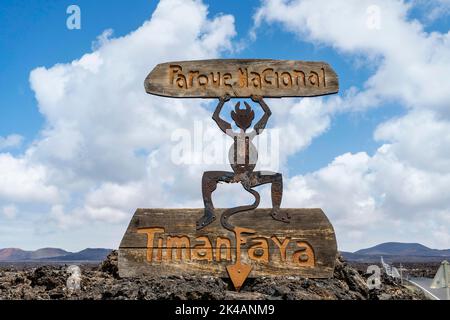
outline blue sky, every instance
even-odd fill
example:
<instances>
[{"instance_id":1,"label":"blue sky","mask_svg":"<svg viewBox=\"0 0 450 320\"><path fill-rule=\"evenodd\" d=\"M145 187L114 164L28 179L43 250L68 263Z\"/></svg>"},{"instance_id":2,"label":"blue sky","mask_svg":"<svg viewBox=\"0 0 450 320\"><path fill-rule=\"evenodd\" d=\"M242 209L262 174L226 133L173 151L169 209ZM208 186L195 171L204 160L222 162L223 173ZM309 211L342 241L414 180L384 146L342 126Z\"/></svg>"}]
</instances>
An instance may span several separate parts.
<instances>
[{"instance_id":1,"label":"blue sky","mask_svg":"<svg viewBox=\"0 0 450 320\"><path fill-rule=\"evenodd\" d=\"M122 0L106 1L102 0L77 2L83 13L82 30L70 30L65 27L67 17L66 8L73 2L69 1L49 1L39 0L28 3L17 1L5 1L0 15L0 35L2 70L0 91L1 97L0 136L6 136L12 132L20 134L26 139L22 147L9 150L14 153L20 152L38 135L44 124L45 120L39 112L29 82L29 72L37 66L51 67L56 62L69 62L91 50L92 43L105 29L114 29L114 36L123 36L139 27L152 13L157 3L152 1L135 0L132 5ZM252 42L248 35L253 25L252 17L259 5L259 1L235 1L232 6L228 2L214 1L208 3L210 15L232 14L236 20L237 40L247 44L242 51L223 54L224 58L248 58L257 57L277 59L328 60L339 75L341 90L360 85L368 76L373 68L369 65L355 67L350 58L339 54L327 47L315 45L311 43L299 41L279 26L272 26L261 31L257 41ZM374 128L382 121L390 117L401 113L401 107L390 105L383 108L362 114L356 113L339 115L326 133L319 137L315 143L290 159L290 173L297 174L315 170L325 165L341 153L365 150L372 154L379 145L372 138Z\"/></svg>"},{"instance_id":2,"label":"blue sky","mask_svg":"<svg viewBox=\"0 0 450 320\"><path fill-rule=\"evenodd\" d=\"M355 185L338 196L345 198L348 191L349 200L345 205L333 198L325 206L340 233L340 246L349 250L383 241L421 241L430 246L450 247L449 238L437 236L448 231L449 199L435 193L421 202L406 200L406 195L430 189L428 184L436 174L445 170L445 141L448 116L444 94L435 85L429 95L439 97L430 102L412 76L404 76L401 87L394 78L392 89L384 87L392 64L400 61L394 52L424 47L424 53L410 58L411 75L416 72L413 67L423 68L441 66L440 72L449 71L446 58L436 57L449 48L445 41L433 38L433 34L445 38L450 27L448 1L422 2L380 1L382 29L370 40L373 34L359 36L361 26L352 29L341 19L323 21L324 27L317 29L305 16L310 8L309 1L221 1L187 2L187 9L200 12L207 7L208 13L199 17L187 16L183 23L201 24L198 37L185 42L201 46L201 33L209 33L215 37L223 37L217 30L204 31L217 19L225 17L218 28L223 28L225 49L219 44L205 53L208 57L237 58L262 58L328 61L339 75L340 87L339 97L320 98L310 106L317 114L285 119L280 115L276 125L282 129L283 121L291 121L300 128L306 127L305 142L295 144L286 156L287 206L322 206L334 193L332 177L349 175ZM36 180L22 182L50 192L37 201L29 200L30 195L0 189L0 207L5 212L0 222L10 235L0 235L0 247L13 246L33 247L54 246L77 249L87 246L116 246L120 236L110 235L108 229L120 235L130 216L129 207L98 204L108 198L102 194L112 188L120 194L141 193L144 200L151 189L138 187L152 179L151 175L139 181L131 168L121 166L95 170L89 160L89 169L77 167L81 159L92 159L93 164L109 160L91 152L100 146L85 147L92 138L85 128L95 122L90 114L92 109L109 109L108 105L94 104L109 96L116 97L104 87L97 98L75 85L74 92L80 94L79 103L85 111L71 111L76 105L67 88L59 103L60 111L55 112L53 102L48 102L52 89L45 88L46 80L58 77L52 73L61 65L66 78L79 73L71 63L94 51L106 61L109 53L115 59L119 53L110 53L115 38L121 47L122 60L114 60L126 64L128 46L135 45L130 34L149 20L160 5L158 1L89 0L83 1L4 1L0 6L0 136L4 139L13 134L22 136L22 141L9 146L0 149L8 165L36 176ZM137 70L145 75L157 61L163 62L179 56L189 59L189 50L174 53L148 45L148 54L151 58ZM122 145L114 134L116 145L148 159L155 150L161 150L162 141L138 141ZM416 140L401 135L410 121L418 121L419 116L430 120L429 128L444 127L434 141L433 132L416 132ZM81 30L66 29L66 9L71 3L81 7ZM196 204L196 193L185 195L183 189L165 190L167 182L160 176L162 191L184 200L174 206ZM91 239L75 244L71 239L90 234L90 222L103 225L106 241ZM411 151L417 149L418 153L439 154L444 164L433 170L419 165L427 162ZM337 4L338 15L353 10L366 14L370 3ZM397 226L408 220L412 231L391 232L380 221L391 217ZM435 236L424 236L414 217L426 214L426 228L436 227ZM105 225L95 214L110 210L118 214L118 220ZM108 28L114 31L100 48L93 48L93 42ZM70 130L69 140L76 136L83 147L63 147L68 126ZM417 175L412 189L398 194L392 185L402 185ZM296 99L279 106L291 110L304 110L305 104ZM437 149L419 151L423 137L431 137ZM106 113L94 116L121 127L120 119ZM111 163L128 161L129 155L125 152L111 155ZM146 203L139 197L130 202L129 206L165 205L157 202ZM161 34L147 34L143 41L159 45ZM318 19L326 19L328 7L321 3L317 8ZM203 101L198 116L207 116L212 107ZM75 221L78 232L68 233L64 221ZM16 244L12 235L20 229L25 235ZM391 153L385 158L396 162L386 167L384 159L388 146ZM163 100L148 97L149 108ZM347 30L348 35L335 35L333 28ZM158 15L176 25L160 8ZM18 219L25 219L30 225L19 228ZM363 227L352 222L359 219L368 219ZM298 193L313 194L310 198L294 194L299 185ZM184 33L180 32L176 41L183 42ZM87 218L83 211L95 207ZM404 177L395 169L400 167L405 170ZM110 130L96 132L106 137ZM61 148L60 155L54 156L55 148ZM144 159L134 159L140 165L144 166ZM417 99L409 97L411 92L417 92ZM355 187L359 196L352 200ZM56 133L63 140L54 142ZM64 114L65 102L71 106ZM60 170L73 174L68 178ZM35 77L29 82L34 69ZM441 121L438 126L431 121Z\"/></svg>"},{"instance_id":3,"label":"blue sky","mask_svg":"<svg viewBox=\"0 0 450 320\"><path fill-rule=\"evenodd\" d=\"M151 14L156 5L156 1L133 1L132 7L125 1L116 0L110 1L101 0L97 1L78 1L77 4L82 7L83 23L81 30L70 30L66 28L67 8L74 1L47 1L43 0L29 1L2 1L0 16L0 52L2 76L0 94L2 98L1 104L0 135L6 135L12 132L19 132L30 142L44 125L44 118L39 114L34 96L29 84L29 75L31 70L38 66L51 66L57 62L68 62L91 50L92 43L98 35L108 28L112 28L115 35L120 36L124 35L140 26Z\"/></svg>"}]
</instances>

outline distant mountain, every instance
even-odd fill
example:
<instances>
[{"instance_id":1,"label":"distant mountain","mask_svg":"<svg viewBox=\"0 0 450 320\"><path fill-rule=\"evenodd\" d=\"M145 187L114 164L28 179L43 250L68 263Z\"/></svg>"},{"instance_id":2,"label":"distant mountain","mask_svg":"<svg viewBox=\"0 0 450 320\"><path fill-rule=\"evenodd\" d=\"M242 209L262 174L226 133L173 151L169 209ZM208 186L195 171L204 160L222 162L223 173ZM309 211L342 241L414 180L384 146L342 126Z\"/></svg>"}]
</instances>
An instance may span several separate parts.
<instances>
[{"instance_id":1,"label":"distant mountain","mask_svg":"<svg viewBox=\"0 0 450 320\"><path fill-rule=\"evenodd\" d=\"M88 248L78 252L69 254L62 256L47 258L44 260L59 261L103 261L112 250L113 249L95 248Z\"/></svg>"},{"instance_id":2,"label":"distant mountain","mask_svg":"<svg viewBox=\"0 0 450 320\"><path fill-rule=\"evenodd\" d=\"M74 261L103 261L112 249L96 248L92 249L90 248L74 253L57 248L44 248L33 251L27 251L17 248L6 248L4 249L0 249L0 262L26 262L31 261L35 262L40 261L59 261L63 262Z\"/></svg>"},{"instance_id":3,"label":"distant mountain","mask_svg":"<svg viewBox=\"0 0 450 320\"><path fill-rule=\"evenodd\" d=\"M379 262L381 256L383 256L387 262L439 262L445 259L450 259L450 249L442 250L432 249L418 243L409 243L387 242L368 248L359 250L355 252L341 252L345 259L349 261L362 262Z\"/></svg>"},{"instance_id":4,"label":"distant mountain","mask_svg":"<svg viewBox=\"0 0 450 320\"><path fill-rule=\"evenodd\" d=\"M62 249L56 248L42 248L35 251L30 252L30 259L33 260L44 258L57 257L64 256L70 254L71 252L66 251Z\"/></svg>"},{"instance_id":5,"label":"distant mountain","mask_svg":"<svg viewBox=\"0 0 450 320\"><path fill-rule=\"evenodd\" d=\"M64 250L56 248L45 248L39 249L35 251L26 251L21 249L15 248L6 248L4 249L0 249L0 261L20 261L37 260L43 258L52 257L56 257L66 255L70 253Z\"/></svg>"},{"instance_id":6,"label":"distant mountain","mask_svg":"<svg viewBox=\"0 0 450 320\"><path fill-rule=\"evenodd\" d=\"M355 254L372 255L385 255L420 256L450 256L450 249L446 250L442 250L432 249L418 243L408 243L390 242L380 244L373 247L356 251Z\"/></svg>"},{"instance_id":7,"label":"distant mountain","mask_svg":"<svg viewBox=\"0 0 450 320\"><path fill-rule=\"evenodd\" d=\"M3 249L0 249L0 261L17 261L24 260L28 259L30 253L29 251L25 251L17 248L7 248Z\"/></svg>"}]
</instances>

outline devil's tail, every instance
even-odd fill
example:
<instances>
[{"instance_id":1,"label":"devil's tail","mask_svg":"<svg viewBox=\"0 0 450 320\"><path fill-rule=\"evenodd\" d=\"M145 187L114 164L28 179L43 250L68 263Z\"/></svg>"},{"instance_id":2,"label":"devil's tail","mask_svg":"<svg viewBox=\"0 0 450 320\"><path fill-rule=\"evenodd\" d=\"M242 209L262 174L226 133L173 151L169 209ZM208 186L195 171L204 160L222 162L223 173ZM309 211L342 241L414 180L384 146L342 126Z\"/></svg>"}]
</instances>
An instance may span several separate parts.
<instances>
[{"instance_id":1,"label":"devil's tail","mask_svg":"<svg viewBox=\"0 0 450 320\"><path fill-rule=\"evenodd\" d=\"M260 196L258 192L254 190L249 187L244 187L245 190L250 193L255 197L255 199L254 203L250 205L240 206L228 209L221 214L221 222L222 226L230 231L234 231L234 226L229 223L228 220L231 216L237 213L245 211L252 210L257 208L260 202Z\"/></svg>"}]
</instances>

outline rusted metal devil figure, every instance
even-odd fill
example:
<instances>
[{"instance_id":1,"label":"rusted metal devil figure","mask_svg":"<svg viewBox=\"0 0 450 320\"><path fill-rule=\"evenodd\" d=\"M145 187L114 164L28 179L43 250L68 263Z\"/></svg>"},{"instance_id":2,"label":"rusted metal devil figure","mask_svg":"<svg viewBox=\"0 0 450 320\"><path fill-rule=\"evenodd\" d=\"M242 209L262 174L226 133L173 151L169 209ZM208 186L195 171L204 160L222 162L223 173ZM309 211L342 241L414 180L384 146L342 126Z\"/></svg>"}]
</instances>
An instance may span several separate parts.
<instances>
[{"instance_id":1,"label":"rusted metal devil figure","mask_svg":"<svg viewBox=\"0 0 450 320\"><path fill-rule=\"evenodd\" d=\"M252 100L260 105L265 113L255 125L250 133L247 133L247 129L251 126L255 114L248 102L244 102L245 108L240 110L240 101L235 105L235 109L231 112L231 116L240 132L233 132L231 124L222 119L220 115L223 105L230 100L230 96L226 95L223 97L219 98L219 102L212 117L222 131L229 136L233 138L234 142L229 151L229 159L233 172L225 171L210 171L204 172L202 180L202 187L203 199L205 208L203 217L197 221L197 229L201 229L208 225L216 219L214 208L211 197L219 182L232 183L240 182L246 191L252 194L256 198L253 204L231 208L225 211L221 217L221 224L225 228L233 232L234 228L228 221L229 217L237 213L254 209L259 205L260 199L260 194L252 188L265 184L272 183L271 187L272 207L271 216L276 220L288 223L290 218L286 212L280 211L280 206L282 198L282 175L278 173L266 171L253 171L255 167L258 156L256 148L252 142L253 139L263 131L271 114L271 111L261 96L252 96Z\"/></svg>"}]
</instances>

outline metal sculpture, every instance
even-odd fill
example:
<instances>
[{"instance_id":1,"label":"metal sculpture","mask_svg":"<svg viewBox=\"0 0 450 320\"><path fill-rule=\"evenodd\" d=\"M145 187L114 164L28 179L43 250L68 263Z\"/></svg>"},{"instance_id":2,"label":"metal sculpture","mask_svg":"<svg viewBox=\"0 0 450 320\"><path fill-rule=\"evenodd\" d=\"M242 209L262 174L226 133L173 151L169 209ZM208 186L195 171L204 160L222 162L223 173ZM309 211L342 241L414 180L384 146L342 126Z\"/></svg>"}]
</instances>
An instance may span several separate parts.
<instances>
[{"instance_id":1,"label":"metal sculpture","mask_svg":"<svg viewBox=\"0 0 450 320\"><path fill-rule=\"evenodd\" d=\"M241 110L239 101L235 106L235 109L231 112L231 116L240 132L233 132L231 124L221 118L220 114L225 103L230 100L230 96L226 95L223 97L219 98L219 102L212 117L222 131L235 140L229 151L229 159L233 172L225 171L210 171L204 172L202 179L202 190L204 205L204 216L197 221L197 229L201 229L208 225L216 219L214 208L211 197L219 182L232 183L241 183L244 189L255 197L254 203L250 205L240 206L228 209L221 215L221 224L225 228L233 232L234 228L228 221L231 216L237 213L250 210L257 208L260 202L260 194L252 188L265 184L271 183L272 208L271 216L276 220L288 223L290 216L285 212L280 211L283 187L282 182L282 175L278 173L266 171L253 171L256 165L258 156L256 148L252 142L255 136L260 134L265 128L271 113L270 109L261 96L251 96L252 100L260 105L264 112L260 120L256 123L251 132L247 133L247 129L250 127L255 115L250 105L244 101L245 108Z\"/></svg>"},{"instance_id":2,"label":"metal sculpture","mask_svg":"<svg viewBox=\"0 0 450 320\"><path fill-rule=\"evenodd\" d=\"M120 244L118 263L120 276L125 277L159 274L208 273L223 276L227 273L235 288L239 290L250 273L254 276L273 276L290 274L310 278L327 278L333 275L337 247L333 227L321 209L280 208L283 189L282 174L274 172L255 170L258 154L252 140L265 129L272 112L262 98L301 97L311 97L337 93L339 88L337 75L328 63L322 62L257 59L215 59L217 60L175 61L158 64L145 79L146 92L153 95L176 98L218 98L219 102L212 117L222 131L234 140L229 152L229 161L233 171L208 171L203 173L202 186L204 209L137 209ZM244 189L255 197L254 203L223 210L215 209L211 197L219 182L232 183L241 183ZM247 102L237 102L230 115L239 131L234 133L232 125L220 117L223 106L232 98L251 98L265 112L248 133L256 114ZM272 208L256 209L260 202L260 194L253 188L271 183ZM230 216L246 211L232 220L236 226L229 222ZM221 212L220 226L215 217ZM274 224L273 219L284 222Z\"/></svg>"}]
</instances>

